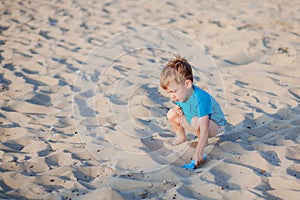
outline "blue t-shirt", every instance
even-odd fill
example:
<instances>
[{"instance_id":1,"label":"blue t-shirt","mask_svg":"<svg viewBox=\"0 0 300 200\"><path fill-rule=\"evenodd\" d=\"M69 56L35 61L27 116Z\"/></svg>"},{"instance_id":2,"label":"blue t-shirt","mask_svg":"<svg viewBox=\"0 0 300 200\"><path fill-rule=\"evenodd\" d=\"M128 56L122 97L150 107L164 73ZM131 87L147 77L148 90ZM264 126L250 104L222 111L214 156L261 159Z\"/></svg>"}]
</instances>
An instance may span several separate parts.
<instances>
[{"instance_id":1,"label":"blue t-shirt","mask_svg":"<svg viewBox=\"0 0 300 200\"><path fill-rule=\"evenodd\" d=\"M189 123L191 124L191 122L192 118L196 116L200 118L201 117L208 115L210 119L214 121L217 125L222 126L226 125L226 120L224 115L219 104L210 94L203 90L193 85L194 91L190 98L185 102L177 102L175 103L181 107L186 118Z\"/></svg>"}]
</instances>

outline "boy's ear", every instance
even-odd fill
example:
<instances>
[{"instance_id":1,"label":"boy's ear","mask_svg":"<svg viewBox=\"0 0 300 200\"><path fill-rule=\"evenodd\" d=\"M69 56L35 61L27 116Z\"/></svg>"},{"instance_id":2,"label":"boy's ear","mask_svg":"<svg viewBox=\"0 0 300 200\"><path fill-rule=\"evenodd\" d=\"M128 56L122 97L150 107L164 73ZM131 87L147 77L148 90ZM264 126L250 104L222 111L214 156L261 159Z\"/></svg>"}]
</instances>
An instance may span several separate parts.
<instances>
[{"instance_id":1,"label":"boy's ear","mask_svg":"<svg viewBox=\"0 0 300 200\"><path fill-rule=\"evenodd\" d=\"M188 89L192 87L192 81L189 79L188 78L185 82L185 84Z\"/></svg>"}]
</instances>

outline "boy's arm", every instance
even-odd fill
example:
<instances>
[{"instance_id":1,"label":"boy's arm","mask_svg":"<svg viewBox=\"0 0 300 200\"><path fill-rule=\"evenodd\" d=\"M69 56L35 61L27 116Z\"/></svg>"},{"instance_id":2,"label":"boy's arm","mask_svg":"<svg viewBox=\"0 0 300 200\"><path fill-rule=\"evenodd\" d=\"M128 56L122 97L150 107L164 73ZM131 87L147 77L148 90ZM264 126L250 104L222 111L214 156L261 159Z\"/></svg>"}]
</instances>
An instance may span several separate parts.
<instances>
[{"instance_id":1,"label":"boy's arm","mask_svg":"<svg viewBox=\"0 0 300 200\"><path fill-rule=\"evenodd\" d=\"M194 154L193 159L197 166L199 163L200 155L204 154L203 153L204 148L208 139L208 135L209 127L210 120L208 115L202 117L200 117L197 128L198 142L195 153Z\"/></svg>"}]
</instances>

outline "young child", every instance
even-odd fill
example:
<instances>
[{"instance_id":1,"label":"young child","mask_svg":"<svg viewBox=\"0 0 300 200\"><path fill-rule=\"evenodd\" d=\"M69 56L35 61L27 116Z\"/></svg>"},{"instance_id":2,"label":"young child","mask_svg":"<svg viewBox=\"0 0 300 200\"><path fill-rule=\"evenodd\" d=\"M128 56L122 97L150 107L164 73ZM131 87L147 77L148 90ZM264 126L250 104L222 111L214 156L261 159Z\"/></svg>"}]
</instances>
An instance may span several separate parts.
<instances>
[{"instance_id":1,"label":"young child","mask_svg":"<svg viewBox=\"0 0 300 200\"><path fill-rule=\"evenodd\" d=\"M185 59L176 54L175 58L170 60L162 70L160 78L160 86L169 93L171 98L176 104L175 108L170 109L167 114L168 120L176 134L176 137L172 145L177 145L186 141L186 131L193 133L198 137L198 143L196 147L196 150L193 156L193 162L196 167L203 161L203 153L205 146L207 146L209 137L213 137L217 134L222 132L226 122L226 120L220 106L212 96L203 90L197 87L193 83L193 77L192 68L186 59Z\"/></svg>"}]
</instances>

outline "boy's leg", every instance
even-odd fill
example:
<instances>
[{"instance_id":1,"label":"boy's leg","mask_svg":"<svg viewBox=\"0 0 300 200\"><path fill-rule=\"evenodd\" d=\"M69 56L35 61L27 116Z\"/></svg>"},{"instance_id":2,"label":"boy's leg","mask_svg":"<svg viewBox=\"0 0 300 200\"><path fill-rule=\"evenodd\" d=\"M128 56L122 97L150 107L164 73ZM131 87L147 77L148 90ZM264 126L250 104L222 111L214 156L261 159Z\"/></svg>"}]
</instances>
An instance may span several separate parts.
<instances>
[{"instance_id":1,"label":"boy's leg","mask_svg":"<svg viewBox=\"0 0 300 200\"><path fill-rule=\"evenodd\" d=\"M203 155L204 149L208 144L208 138L213 137L216 135L217 135L219 127L214 121L210 120L208 130L208 137L206 137L202 149L200 153L200 156L204 156ZM201 127L199 125L199 119L198 117L194 117L191 122L191 128L192 128L195 135L199 138L200 138L200 131ZM198 160L197 163L197 165L200 164L205 161L204 157L194 158L193 156L193 160ZM197 149L199 143L198 143L196 149ZM199 142L199 140L197 141Z\"/></svg>"},{"instance_id":2,"label":"boy's leg","mask_svg":"<svg viewBox=\"0 0 300 200\"><path fill-rule=\"evenodd\" d=\"M209 130L209 134L208 137L210 138L216 136L218 132L219 127L214 121L210 120Z\"/></svg>"},{"instance_id":3,"label":"boy's leg","mask_svg":"<svg viewBox=\"0 0 300 200\"><path fill-rule=\"evenodd\" d=\"M208 131L208 138L209 138L213 137L217 135L219 126L214 122L215 121L210 120ZM202 128L198 126L198 122L199 118L195 117L192 120L192 125L191 123L192 129L195 131L193 131L196 136L199 137L200 132L200 128Z\"/></svg>"},{"instance_id":4,"label":"boy's leg","mask_svg":"<svg viewBox=\"0 0 300 200\"><path fill-rule=\"evenodd\" d=\"M168 120L171 125L172 129L174 130L176 134L176 139L171 143L174 145L178 145L186 141L186 136L184 127L181 124L181 118L185 116L179 116L175 109L173 108L168 111L167 116Z\"/></svg>"},{"instance_id":5,"label":"boy's leg","mask_svg":"<svg viewBox=\"0 0 300 200\"><path fill-rule=\"evenodd\" d=\"M219 126L214 122L215 121L210 120L208 132L208 137L205 142L204 146L205 148L208 144L208 138L209 138L213 137L217 135ZM195 135L199 138L200 136L200 128L202 128L198 126L198 122L199 118L196 117L192 119L192 127L194 131L193 131Z\"/></svg>"}]
</instances>

